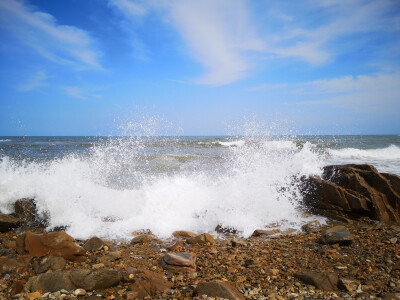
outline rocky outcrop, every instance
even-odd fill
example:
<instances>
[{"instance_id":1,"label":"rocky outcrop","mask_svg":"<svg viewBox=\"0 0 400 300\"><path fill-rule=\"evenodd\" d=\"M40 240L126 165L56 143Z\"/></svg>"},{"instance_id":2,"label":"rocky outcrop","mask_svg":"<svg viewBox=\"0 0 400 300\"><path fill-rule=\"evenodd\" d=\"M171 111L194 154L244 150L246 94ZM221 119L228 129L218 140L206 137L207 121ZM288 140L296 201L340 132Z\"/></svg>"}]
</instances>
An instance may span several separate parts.
<instances>
[{"instance_id":1,"label":"rocky outcrop","mask_svg":"<svg viewBox=\"0 0 400 300\"><path fill-rule=\"evenodd\" d=\"M54 232L42 234L35 234L31 232L27 232L17 237L17 252L20 254L28 253L33 256L37 257L48 256L59 256L71 261L82 262L86 260L86 254L85 250L74 243L74 239L70 236L64 232Z\"/></svg>"},{"instance_id":2,"label":"rocky outcrop","mask_svg":"<svg viewBox=\"0 0 400 300\"><path fill-rule=\"evenodd\" d=\"M6 232L18 227L19 226L21 222L20 219L15 217L11 215L4 214L0 214L0 232Z\"/></svg>"},{"instance_id":3,"label":"rocky outcrop","mask_svg":"<svg viewBox=\"0 0 400 300\"><path fill-rule=\"evenodd\" d=\"M23 225L25 225L33 227L37 227L41 226L43 227L47 225L47 220L46 216L43 216L39 215L36 203L34 199L25 198L23 199L17 200L14 205L15 214L21 221Z\"/></svg>"},{"instance_id":4,"label":"rocky outcrop","mask_svg":"<svg viewBox=\"0 0 400 300\"><path fill-rule=\"evenodd\" d=\"M400 177L396 175L392 174L379 173L373 166L367 165L336 165L324 167L321 178L313 177L303 178L302 187L303 198L305 206L311 210L311 212L338 219L356 219L361 217L365 217L386 222L400 222Z\"/></svg>"},{"instance_id":5,"label":"rocky outcrop","mask_svg":"<svg viewBox=\"0 0 400 300\"><path fill-rule=\"evenodd\" d=\"M302 272L294 274L296 275L294 276L299 279L304 283L312 285L321 290L326 291L334 291L338 290L338 279L339 281L338 275L334 273L324 272Z\"/></svg>"}]
</instances>

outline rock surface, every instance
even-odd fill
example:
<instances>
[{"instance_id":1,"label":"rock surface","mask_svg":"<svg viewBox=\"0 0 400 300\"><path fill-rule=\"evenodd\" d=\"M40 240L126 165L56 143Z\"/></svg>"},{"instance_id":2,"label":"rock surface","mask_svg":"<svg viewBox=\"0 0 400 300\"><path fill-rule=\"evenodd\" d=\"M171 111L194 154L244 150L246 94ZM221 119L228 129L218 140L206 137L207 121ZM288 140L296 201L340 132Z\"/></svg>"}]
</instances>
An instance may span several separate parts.
<instances>
[{"instance_id":1,"label":"rock surface","mask_svg":"<svg viewBox=\"0 0 400 300\"><path fill-rule=\"evenodd\" d=\"M234 287L233 283L229 283L224 281L215 280L217 281L205 282L207 283L201 283L197 286L196 291L197 295L202 296L202 295L206 295L210 297L218 297L233 300L243 300L246 298Z\"/></svg>"},{"instance_id":2,"label":"rock surface","mask_svg":"<svg viewBox=\"0 0 400 300\"><path fill-rule=\"evenodd\" d=\"M400 177L392 174L379 173L372 165L336 165L324 167L322 178L312 177L303 180L302 188L304 201L305 205L313 212L329 217L341 219L356 219L361 217L365 217L386 222L400 222Z\"/></svg>"},{"instance_id":3,"label":"rock surface","mask_svg":"<svg viewBox=\"0 0 400 300\"><path fill-rule=\"evenodd\" d=\"M131 241L131 245L140 244L148 243L153 242L160 242L160 240L153 235L149 234L144 234L134 237Z\"/></svg>"},{"instance_id":4,"label":"rock surface","mask_svg":"<svg viewBox=\"0 0 400 300\"><path fill-rule=\"evenodd\" d=\"M207 233L203 233L187 240L187 243L192 244L214 244L214 240L213 236Z\"/></svg>"},{"instance_id":5,"label":"rock surface","mask_svg":"<svg viewBox=\"0 0 400 300\"><path fill-rule=\"evenodd\" d=\"M76 261L82 262L82 261L86 260L85 254L86 254L85 250L74 243L74 239L70 236L64 232L54 232L42 234L35 234L31 232L27 232L23 234L18 236L17 241L17 251L19 254L28 253L33 256L37 257L48 256L58 256L62 257L67 260Z\"/></svg>"},{"instance_id":6,"label":"rock surface","mask_svg":"<svg viewBox=\"0 0 400 300\"><path fill-rule=\"evenodd\" d=\"M0 214L0 232L6 232L18 227L20 225L21 221L20 219L15 217L11 215L4 214Z\"/></svg>"},{"instance_id":7,"label":"rock surface","mask_svg":"<svg viewBox=\"0 0 400 300\"><path fill-rule=\"evenodd\" d=\"M334 273L324 272L301 272L295 274L295 277L307 284L310 284L321 290L326 291L334 291L338 290L338 275Z\"/></svg>"},{"instance_id":8,"label":"rock surface","mask_svg":"<svg viewBox=\"0 0 400 300\"><path fill-rule=\"evenodd\" d=\"M91 238L85 242L85 243L82 247L87 251L91 252L100 250L102 247L106 245L100 238L96 237L93 237Z\"/></svg>"},{"instance_id":9,"label":"rock surface","mask_svg":"<svg viewBox=\"0 0 400 300\"><path fill-rule=\"evenodd\" d=\"M40 259L33 264L33 268L34 270L37 274L44 273L50 270L55 271L64 269L66 262L64 258L62 257L52 256L48 256L50 257L45 257L41 259Z\"/></svg>"},{"instance_id":10,"label":"rock surface","mask_svg":"<svg viewBox=\"0 0 400 300\"><path fill-rule=\"evenodd\" d=\"M335 226L323 231L322 234L321 241L326 244L333 244L348 245L352 242L354 238L347 228L345 226L339 225Z\"/></svg>"},{"instance_id":11,"label":"rock surface","mask_svg":"<svg viewBox=\"0 0 400 300\"><path fill-rule=\"evenodd\" d=\"M138 299L142 299L146 297L152 297L162 293L168 290L172 287L172 283L165 279L163 275L158 273L153 272L146 270L139 270L135 275L136 279L134 283L131 287L132 291L137 293Z\"/></svg>"},{"instance_id":12,"label":"rock surface","mask_svg":"<svg viewBox=\"0 0 400 300\"><path fill-rule=\"evenodd\" d=\"M180 252L182 253L168 253L163 256L161 260L161 264L165 269L170 270L176 272L187 272L192 271L193 273L196 269L196 257L194 254L185 252Z\"/></svg>"},{"instance_id":13,"label":"rock surface","mask_svg":"<svg viewBox=\"0 0 400 300\"><path fill-rule=\"evenodd\" d=\"M318 220L314 220L302 226L302 230L307 233L313 233L321 231L322 227L322 226Z\"/></svg>"}]
</instances>

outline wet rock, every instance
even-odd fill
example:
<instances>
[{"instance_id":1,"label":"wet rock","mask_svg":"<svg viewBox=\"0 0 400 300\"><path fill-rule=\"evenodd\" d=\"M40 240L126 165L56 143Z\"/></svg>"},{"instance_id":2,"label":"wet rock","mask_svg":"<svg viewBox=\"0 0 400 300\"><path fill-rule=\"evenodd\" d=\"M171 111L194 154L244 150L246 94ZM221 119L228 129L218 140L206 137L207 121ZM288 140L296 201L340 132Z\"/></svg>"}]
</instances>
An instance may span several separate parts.
<instances>
[{"instance_id":1,"label":"wet rock","mask_svg":"<svg viewBox=\"0 0 400 300\"><path fill-rule=\"evenodd\" d=\"M195 293L200 296L205 295L209 296L210 297L218 297L233 300L244 300L245 298L234 286L232 283L230 283L223 281L215 280L217 281L212 281L198 284L196 288Z\"/></svg>"},{"instance_id":2,"label":"wet rock","mask_svg":"<svg viewBox=\"0 0 400 300\"><path fill-rule=\"evenodd\" d=\"M168 247L167 246L167 250L174 252L186 251L185 250L185 246L183 241L181 240L178 241L172 245Z\"/></svg>"},{"instance_id":3,"label":"wet rock","mask_svg":"<svg viewBox=\"0 0 400 300\"><path fill-rule=\"evenodd\" d=\"M137 278L134 283L131 287L131 291L137 293L137 297L140 299L147 297L153 297L159 294L163 293L168 290L172 287L172 283L165 279L163 275L153 272L146 270L140 270L135 274L135 278Z\"/></svg>"},{"instance_id":4,"label":"wet rock","mask_svg":"<svg viewBox=\"0 0 400 300\"><path fill-rule=\"evenodd\" d=\"M131 241L131 245L140 244L148 243L153 242L162 242L154 236L149 234L143 234L138 236L137 236L132 239Z\"/></svg>"},{"instance_id":5,"label":"wet rock","mask_svg":"<svg viewBox=\"0 0 400 300\"><path fill-rule=\"evenodd\" d=\"M295 277L299 279L304 283L312 285L321 290L326 291L334 291L338 290L338 278L337 274L333 273L325 272L300 272L295 274Z\"/></svg>"},{"instance_id":6,"label":"wet rock","mask_svg":"<svg viewBox=\"0 0 400 300\"><path fill-rule=\"evenodd\" d=\"M361 283L359 281L352 279L340 278L338 282L338 288L341 290L348 292L353 292L357 290Z\"/></svg>"},{"instance_id":7,"label":"wet rock","mask_svg":"<svg viewBox=\"0 0 400 300\"><path fill-rule=\"evenodd\" d=\"M85 242L86 243L82 246L86 251L91 252L97 251L101 249L102 247L106 245L100 238L96 237L93 237L91 238Z\"/></svg>"},{"instance_id":8,"label":"wet rock","mask_svg":"<svg viewBox=\"0 0 400 300\"><path fill-rule=\"evenodd\" d=\"M47 272L49 270L55 271L64 269L66 263L64 257L50 256L49 257L45 257L37 261L33 264L33 268L36 273L38 274Z\"/></svg>"},{"instance_id":9,"label":"wet rock","mask_svg":"<svg viewBox=\"0 0 400 300\"><path fill-rule=\"evenodd\" d=\"M233 227L227 227L220 224L216 226L215 231L219 233L228 234L236 234L238 233L237 229L236 229Z\"/></svg>"},{"instance_id":10,"label":"wet rock","mask_svg":"<svg viewBox=\"0 0 400 300\"><path fill-rule=\"evenodd\" d=\"M180 252L182 253L168 253L163 256L161 260L161 264L165 269L176 272L192 272L196 271L196 257L194 254L185 252Z\"/></svg>"},{"instance_id":11,"label":"wet rock","mask_svg":"<svg viewBox=\"0 0 400 300\"><path fill-rule=\"evenodd\" d=\"M187 240L187 243L192 244L214 244L214 240L213 236L207 233L203 233Z\"/></svg>"},{"instance_id":12,"label":"wet rock","mask_svg":"<svg viewBox=\"0 0 400 300\"><path fill-rule=\"evenodd\" d=\"M102 269L100 270L85 270L63 271L47 273L42 274L30 278L26 284L25 289L27 292L41 290L44 292L52 292L59 291L63 289L68 291L80 288L87 290L104 289L117 285L121 281L122 277L117 270Z\"/></svg>"},{"instance_id":13,"label":"wet rock","mask_svg":"<svg viewBox=\"0 0 400 300\"><path fill-rule=\"evenodd\" d=\"M112 262L117 260L121 258L121 252L117 251L113 251L109 252L98 260L102 263L108 262Z\"/></svg>"},{"instance_id":14,"label":"wet rock","mask_svg":"<svg viewBox=\"0 0 400 300\"><path fill-rule=\"evenodd\" d=\"M339 225L338 225L323 231L321 239L322 242L326 244L333 244L346 245L350 244L353 240L354 238L352 235L345 226Z\"/></svg>"},{"instance_id":15,"label":"wet rock","mask_svg":"<svg viewBox=\"0 0 400 300\"><path fill-rule=\"evenodd\" d=\"M367 165L353 165L337 165L324 167L322 178L310 177L303 180L302 188L304 203L315 213L321 214L330 217L348 218L357 219L361 217L365 217L386 222L400 222L400 200L399 187L400 177L393 174L380 174L373 166Z\"/></svg>"},{"instance_id":16,"label":"wet rock","mask_svg":"<svg viewBox=\"0 0 400 300\"><path fill-rule=\"evenodd\" d=\"M17 236L17 251L19 254L28 253L33 256L37 257L48 256L58 256L62 257L67 260L81 262L86 260L85 254L86 254L85 250L74 243L74 239L70 236L64 232L54 232L42 234L38 235L30 232L25 232L27 233Z\"/></svg>"},{"instance_id":17,"label":"wet rock","mask_svg":"<svg viewBox=\"0 0 400 300\"><path fill-rule=\"evenodd\" d=\"M36 227L40 226L44 226L47 224L47 220L46 216L39 216L35 200L33 199L25 198L23 199L17 200L14 205L14 208L16 216L21 220L24 225L32 226Z\"/></svg>"},{"instance_id":18,"label":"wet rock","mask_svg":"<svg viewBox=\"0 0 400 300\"><path fill-rule=\"evenodd\" d=\"M265 230L258 229L254 231L251 236L254 237L265 236L269 236L273 235L278 234L282 231L278 230L280 229Z\"/></svg>"},{"instance_id":19,"label":"wet rock","mask_svg":"<svg viewBox=\"0 0 400 300\"><path fill-rule=\"evenodd\" d=\"M322 226L318 220L314 220L302 226L302 230L307 233L313 233L321 231L322 227Z\"/></svg>"},{"instance_id":20,"label":"wet rock","mask_svg":"<svg viewBox=\"0 0 400 300\"><path fill-rule=\"evenodd\" d=\"M4 214L0 214L0 232L7 232L11 230L20 226L21 222L21 220L11 215Z\"/></svg>"},{"instance_id":21,"label":"wet rock","mask_svg":"<svg viewBox=\"0 0 400 300\"><path fill-rule=\"evenodd\" d=\"M30 263L31 257L27 255L23 255L13 258L4 257L0 257L0 274L12 273L15 272L19 269L26 269L30 267Z\"/></svg>"},{"instance_id":22,"label":"wet rock","mask_svg":"<svg viewBox=\"0 0 400 300\"><path fill-rule=\"evenodd\" d=\"M192 238L196 236L197 236L197 234L189 231L175 231L171 234L176 238Z\"/></svg>"}]
</instances>

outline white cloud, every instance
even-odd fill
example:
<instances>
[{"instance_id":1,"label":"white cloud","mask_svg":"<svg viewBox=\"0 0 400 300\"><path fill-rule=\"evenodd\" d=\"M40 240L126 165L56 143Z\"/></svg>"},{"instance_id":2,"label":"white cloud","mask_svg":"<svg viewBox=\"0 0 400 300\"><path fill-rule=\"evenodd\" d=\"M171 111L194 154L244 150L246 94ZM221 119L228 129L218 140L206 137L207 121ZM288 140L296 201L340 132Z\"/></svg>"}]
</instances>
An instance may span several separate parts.
<instances>
[{"instance_id":1,"label":"white cloud","mask_svg":"<svg viewBox=\"0 0 400 300\"><path fill-rule=\"evenodd\" d=\"M75 98L81 99L84 100L88 98L82 94L82 88L75 86L71 86L69 87L65 87L64 90L71 96Z\"/></svg>"},{"instance_id":2,"label":"white cloud","mask_svg":"<svg viewBox=\"0 0 400 300\"><path fill-rule=\"evenodd\" d=\"M30 91L37 88L46 86L48 85L47 81L48 77L45 72L41 71L38 71L30 78L24 83L18 86L18 89L21 91L25 92Z\"/></svg>"},{"instance_id":3,"label":"white cloud","mask_svg":"<svg viewBox=\"0 0 400 300\"><path fill-rule=\"evenodd\" d=\"M94 41L87 32L74 26L58 25L56 19L51 15L37 10L22 2L14 0L0 0L0 27L10 33L21 42L27 46L32 48L47 59L60 64L70 65L81 68L90 68L101 69L99 58L100 54L94 45Z\"/></svg>"}]
</instances>

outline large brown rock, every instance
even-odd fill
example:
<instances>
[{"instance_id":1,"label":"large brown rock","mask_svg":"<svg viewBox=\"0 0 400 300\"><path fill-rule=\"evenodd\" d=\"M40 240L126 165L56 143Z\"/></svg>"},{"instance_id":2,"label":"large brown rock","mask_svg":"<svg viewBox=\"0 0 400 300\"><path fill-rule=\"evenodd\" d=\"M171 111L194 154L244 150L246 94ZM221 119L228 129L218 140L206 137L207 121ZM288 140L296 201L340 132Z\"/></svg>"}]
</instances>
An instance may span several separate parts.
<instances>
[{"instance_id":1,"label":"large brown rock","mask_svg":"<svg viewBox=\"0 0 400 300\"><path fill-rule=\"evenodd\" d=\"M380 174L373 166L367 165L337 165L324 167L322 178L312 177L303 180L302 188L304 203L312 212L329 217L341 219L356 219L360 217L365 217L386 222L400 222L400 177L393 174Z\"/></svg>"},{"instance_id":2,"label":"large brown rock","mask_svg":"<svg viewBox=\"0 0 400 300\"><path fill-rule=\"evenodd\" d=\"M171 288L173 284L164 278L162 274L157 273L146 270L139 270L135 275L136 280L135 281L131 288L132 291L137 293L138 299L142 299L146 297L153 297L157 295L163 293ZM155 298L157 299L161 297Z\"/></svg>"},{"instance_id":3,"label":"large brown rock","mask_svg":"<svg viewBox=\"0 0 400 300\"><path fill-rule=\"evenodd\" d=\"M235 287L233 283L229 283L224 281L215 280L217 281L212 281L198 284L196 288L196 294L200 296L205 295L209 296L210 297L216 297L228 299L233 300L244 300L245 298Z\"/></svg>"},{"instance_id":4,"label":"large brown rock","mask_svg":"<svg viewBox=\"0 0 400 300\"><path fill-rule=\"evenodd\" d=\"M354 238L353 236L345 226L339 225L335 226L323 231L322 234L321 241L326 244L335 244L346 245L351 244Z\"/></svg>"},{"instance_id":5,"label":"large brown rock","mask_svg":"<svg viewBox=\"0 0 400 300\"><path fill-rule=\"evenodd\" d=\"M54 232L42 234L35 234L31 232L27 232L17 237L17 252L20 254L28 253L33 256L37 257L48 256L59 256L71 261L82 262L86 260L86 254L85 250L74 243L74 239L65 232Z\"/></svg>"},{"instance_id":6,"label":"large brown rock","mask_svg":"<svg viewBox=\"0 0 400 300\"><path fill-rule=\"evenodd\" d=\"M62 271L41 274L30 278L26 284L25 289L27 292L31 292L41 290L44 292L51 292L58 291L62 289L69 291L78 288L82 288L88 291L96 289L105 289L117 285L121 281L122 277L118 271L109 269L100 269L98 270L84 270Z\"/></svg>"},{"instance_id":7,"label":"large brown rock","mask_svg":"<svg viewBox=\"0 0 400 300\"><path fill-rule=\"evenodd\" d=\"M211 235L207 233L203 233L203 234L198 235L187 240L187 243L194 245L197 244L214 244L214 237Z\"/></svg>"},{"instance_id":8,"label":"large brown rock","mask_svg":"<svg viewBox=\"0 0 400 300\"><path fill-rule=\"evenodd\" d=\"M321 290L326 291L334 291L338 290L338 275L334 273L324 272L300 272L295 274L295 277L299 279L305 283L308 284L312 285Z\"/></svg>"},{"instance_id":9,"label":"large brown rock","mask_svg":"<svg viewBox=\"0 0 400 300\"><path fill-rule=\"evenodd\" d=\"M168 253L164 255L161 259L161 264L165 269L170 270L176 272L185 272L192 271L192 272L196 271L196 257L194 254L185 252L181 252L179 253Z\"/></svg>"}]
</instances>

